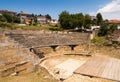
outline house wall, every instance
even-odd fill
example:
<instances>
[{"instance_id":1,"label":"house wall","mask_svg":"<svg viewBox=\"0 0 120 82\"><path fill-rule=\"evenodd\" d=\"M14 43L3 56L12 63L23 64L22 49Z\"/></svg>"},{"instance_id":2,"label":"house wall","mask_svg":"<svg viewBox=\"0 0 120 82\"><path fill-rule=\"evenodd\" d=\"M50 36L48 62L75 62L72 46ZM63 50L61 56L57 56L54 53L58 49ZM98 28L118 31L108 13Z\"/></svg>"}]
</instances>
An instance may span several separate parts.
<instances>
[{"instance_id":1,"label":"house wall","mask_svg":"<svg viewBox=\"0 0 120 82\"><path fill-rule=\"evenodd\" d=\"M120 29L120 25L119 23L117 28Z\"/></svg>"},{"instance_id":2,"label":"house wall","mask_svg":"<svg viewBox=\"0 0 120 82\"><path fill-rule=\"evenodd\" d=\"M28 17L24 16L20 16L21 23L22 22Z\"/></svg>"},{"instance_id":3,"label":"house wall","mask_svg":"<svg viewBox=\"0 0 120 82\"><path fill-rule=\"evenodd\" d=\"M37 22L42 24L46 24L47 22L47 20L45 19L37 19Z\"/></svg>"},{"instance_id":4,"label":"house wall","mask_svg":"<svg viewBox=\"0 0 120 82\"><path fill-rule=\"evenodd\" d=\"M38 17L37 20L38 23L42 24L46 24L50 23L50 19L49 21L46 17Z\"/></svg>"},{"instance_id":5,"label":"house wall","mask_svg":"<svg viewBox=\"0 0 120 82\"><path fill-rule=\"evenodd\" d=\"M27 14L20 14L19 16L21 23L25 22L25 23L29 24L29 21L25 21L27 20L30 20L31 21L32 18L31 15Z\"/></svg>"},{"instance_id":6,"label":"house wall","mask_svg":"<svg viewBox=\"0 0 120 82\"><path fill-rule=\"evenodd\" d=\"M52 24L57 24L57 21L55 19L54 21L52 20L49 22Z\"/></svg>"}]
</instances>

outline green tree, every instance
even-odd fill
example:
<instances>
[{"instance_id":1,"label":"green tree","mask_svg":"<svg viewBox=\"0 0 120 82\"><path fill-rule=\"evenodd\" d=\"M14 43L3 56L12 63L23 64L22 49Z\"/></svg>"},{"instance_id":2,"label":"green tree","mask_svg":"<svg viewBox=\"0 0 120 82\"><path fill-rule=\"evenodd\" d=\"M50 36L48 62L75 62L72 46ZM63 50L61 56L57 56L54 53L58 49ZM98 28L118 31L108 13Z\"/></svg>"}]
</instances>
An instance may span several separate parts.
<instances>
[{"instance_id":1,"label":"green tree","mask_svg":"<svg viewBox=\"0 0 120 82\"><path fill-rule=\"evenodd\" d=\"M83 26L84 22L84 15L82 13L78 13L77 15L76 13L76 19L77 27L81 28Z\"/></svg>"},{"instance_id":2,"label":"green tree","mask_svg":"<svg viewBox=\"0 0 120 82\"><path fill-rule=\"evenodd\" d=\"M98 34L99 36L103 36L107 35L108 28L108 24L104 23L106 24L102 24Z\"/></svg>"},{"instance_id":3,"label":"green tree","mask_svg":"<svg viewBox=\"0 0 120 82\"><path fill-rule=\"evenodd\" d=\"M114 32L116 29L117 31L117 25L115 24L110 24L109 26L109 30L108 34L110 34Z\"/></svg>"},{"instance_id":4,"label":"green tree","mask_svg":"<svg viewBox=\"0 0 120 82\"><path fill-rule=\"evenodd\" d=\"M70 29L70 26L69 28L70 24L69 25L70 21L70 16L69 12L66 11L62 11L64 12L60 13L59 18L59 20L61 28L66 29Z\"/></svg>"},{"instance_id":5,"label":"green tree","mask_svg":"<svg viewBox=\"0 0 120 82\"><path fill-rule=\"evenodd\" d=\"M115 24L111 24L103 23L101 26L101 27L98 34L99 36L103 36L113 33L116 29L117 31L117 25Z\"/></svg>"},{"instance_id":6,"label":"green tree","mask_svg":"<svg viewBox=\"0 0 120 82\"><path fill-rule=\"evenodd\" d=\"M3 17L5 17L6 21L10 23L13 22L13 16L11 14L7 13L3 13Z\"/></svg>"},{"instance_id":7,"label":"green tree","mask_svg":"<svg viewBox=\"0 0 120 82\"><path fill-rule=\"evenodd\" d=\"M41 14L37 15L40 16L44 16Z\"/></svg>"},{"instance_id":8,"label":"green tree","mask_svg":"<svg viewBox=\"0 0 120 82\"><path fill-rule=\"evenodd\" d=\"M103 18L101 13L99 13L96 15L97 19L97 25L101 25L102 21L103 23Z\"/></svg>"},{"instance_id":9,"label":"green tree","mask_svg":"<svg viewBox=\"0 0 120 82\"><path fill-rule=\"evenodd\" d=\"M32 13L31 17L35 17L34 13Z\"/></svg>"},{"instance_id":10,"label":"green tree","mask_svg":"<svg viewBox=\"0 0 120 82\"><path fill-rule=\"evenodd\" d=\"M83 26L84 20L84 15L82 13L74 14L69 14L69 12L65 11L63 11L59 16L59 20L61 27L61 28L66 29L73 29L77 27L80 28Z\"/></svg>"},{"instance_id":11,"label":"green tree","mask_svg":"<svg viewBox=\"0 0 120 82\"><path fill-rule=\"evenodd\" d=\"M13 19L12 19L14 23L20 23L20 19L18 17L14 16L13 15Z\"/></svg>"},{"instance_id":12,"label":"green tree","mask_svg":"<svg viewBox=\"0 0 120 82\"><path fill-rule=\"evenodd\" d=\"M6 20L6 18L2 15L0 15L0 21L5 22Z\"/></svg>"},{"instance_id":13,"label":"green tree","mask_svg":"<svg viewBox=\"0 0 120 82\"><path fill-rule=\"evenodd\" d=\"M90 29L92 21L90 16L87 14L85 16L84 22L84 26L86 29Z\"/></svg>"},{"instance_id":14,"label":"green tree","mask_svg":"<svg viewBox=\"0 0 120 82\"><path fill-rule=\"evenodd\" d=\"M46 18L51 20L51 16L48 14L45 15Z\"/></svg>"},{"instance_id":15,"label":"green tree","mask_svg":"<svg viewBox=\"0 0 120 82\"><path fill-rule=\"evenodd\" d=\"M70 14L72 15L69 15L69 25L70 29L74 29L74 26L75 28L77 24L76 23L76 19L74 14Z\"/></svg>"}]
</instances>

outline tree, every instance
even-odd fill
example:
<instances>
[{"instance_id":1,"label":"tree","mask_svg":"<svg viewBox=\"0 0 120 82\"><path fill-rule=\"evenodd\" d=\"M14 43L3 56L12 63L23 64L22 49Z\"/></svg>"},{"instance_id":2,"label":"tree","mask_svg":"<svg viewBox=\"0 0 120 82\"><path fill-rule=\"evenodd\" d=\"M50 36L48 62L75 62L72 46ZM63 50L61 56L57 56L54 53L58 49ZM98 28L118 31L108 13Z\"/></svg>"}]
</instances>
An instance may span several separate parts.
<instances>
[{"instance_id":1,"label":"tree","mask_svg":"<svg viewBox=\"0 0 120 82\"><path fill-rule=\"evenodd\" d=\"M0 21L5 22L6 20L6 18L4 16L0 15Z\"/></svg>"},{"instance_id":2,"label":"tree","mask_svg":"<svg viewBox=\"0 0 120 82\"><path fill-rule=\"evenodd\" d=\"M48 14L45 15L46 18L51 20L51 16Z\"/></svg>"},{"instance_id":3,"label":"tree","mask_svg":"<svg viewBox=\"0 0 120 82\"><path fill-rule=\"evenodd\" d=\"M82 13L74 14L69 14L69 12L65 11L63 11L59 16L59 20L61 27L61 28L66 29L73 29L77 27L80 28L83 26L84 20L84 15Z\"/></svg>"},{"instance_id":4,"label":"tree","mask_svg":"<svg viewBox=\"0 0 120 82\"><path fill-rule=\"evenodd\" d=\"M103 21L103 17L102 17L101 13L99 13L96 15L97 19L97 25L101 25L102 21Z\"/></svg>"},{"instance_id":5,"label":"tree","mask_svg":"<svg viewBox=\"0 0 120 82\"><path fill-rule=\"evenodd\" d=\"M16 23L20 23L20 19L18 17L14 16L13 17L13 22Z\"/></svg>"},{"instance_id":6,"label":"tree","mask_svg":"<svg viewBox=\"0 0 120 82\"><path fill-rule=\"evenodd\" d=\"M32 13L31 17L35 17L34 13Z\"/></svg>"},{"instance_id":7,"label":"tree","mask_svg":"<svg viewBox=\"0 0 120 82\"><path fill-rule=\"evenodd\" d=\"M5 17L6 21L10 23L13 22L13 16L11 14L7 13L3 13L3 17Z\"/></svg>"},{"instance_id":8,"label":"tree","mask_svg":"<svg viewBox=\"0 0 120 82\"><path fill-rule=\"evenodd\" d=\"M84 18L85 18L84 21L84 27L87 29L89 29L91 26L92 21L90 16L87 14L86 14Z\"/></svg>"},{"instance_id":9,"label":"tree","mask_svg":"<svg viewBox=\"0 0 120 82\"><path fill-rule=\"evenodd\" d=\"M117 25L115 24L111 24L103 23L101 26L101 27L98 34L99 36L103 36L113 33L116 29L117 31Z\"/></svg>"},{"instance_id":10,"label":"tree","mask_svg":"<svg viewBox=\"0 0 120 82\"><path fill-rule=\"evenodd\" d=\"M73 14L72 13L69 17L69 25L70 29L75 29L73 28L77 25L76 22L75 15Z\"/></svg>"},{"instance_id":11,"label":"tree","mask_svg":"<svg viewBox=\"0 0 120 82\"><path fill-rule=\"evenodd\" d=\"M41 14L37 15L40 16L44 16Z\"/></svg>"},{"instance_id":12,"label":"tree","mask_svg":"<svg viewBox=\"0 0 120 82\"><path fill-rule=\"evenodd\" d=\"M107 33L108 29L108 25L109 24L105 23L103 24L102 24L98 34L98 36L103 36L107 35L108 31Z\"/></svg>"},{"instance_id":13,"label":"tree","mask_svg":"<svg viewBox=\"0 0 120 82\"><path fill-rule=\"evenodd\" d=\"M109 34L113 33L116 29L117 31L117 25L115 24L110 24L109 27Z\"/></svg>"},{"instance_id":14,"label":"tree","mask_svg":"<svg viewBox=\"0 0 120 82\"><path fill-rule=\"evenodd\" d=\"M82 13L78 13L77 15L76 13L76 19L77 27L81 28L83 26L84 22L84 15Z\"/></svg>"},{"instance_id":15,"label":"tree","mask_svg":"<svg viewBox=\"0 0 120 82\"><path fill-rule=\"evenodd\" d=\"M69 26L70 19L70 17L69 12L65 11L64 10L61 14L60 12L59 19L59 20L61 28L66 29L70 29L70 26L69 28L70 25Z\"/></svg>"}]
</instances>

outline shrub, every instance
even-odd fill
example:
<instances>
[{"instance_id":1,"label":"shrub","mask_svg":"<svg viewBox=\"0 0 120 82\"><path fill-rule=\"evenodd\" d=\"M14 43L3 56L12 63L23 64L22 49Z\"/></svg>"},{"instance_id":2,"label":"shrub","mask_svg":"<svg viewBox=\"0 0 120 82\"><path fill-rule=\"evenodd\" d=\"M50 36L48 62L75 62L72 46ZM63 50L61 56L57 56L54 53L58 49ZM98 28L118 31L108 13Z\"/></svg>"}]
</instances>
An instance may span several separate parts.
<instances>
[{"instance_id":1,"label":"shrub","mask_svg":"<svg viewBox=\"0 0 120 82\"><path fill-rule=\"evenodd\" d=\"M50 27L49 30L54 31L62 31L62 29L57 27Z\"/></svg>"},{"instance_id":2,"label":"shrub","mask_svg":"<svg viewBox=\"0 0 120 82\"><path fill-rule=\"evenodd\" d=\"M13 30L17 28L19 28L13 24L4 22L0 22L0 28L3 29L8 29Z\"/></svg>"},{"instance_id":3,"label":"shrub","mask_svg":"<svg viewBox=\"0 0 120 82\"><path fill-rule=\"evenodd\" d=\"M12 27L12 25L8 23L4 22L0 22L0 27L3 28L8 27Z\"/></svg>"},{"instance_id":4,"label":"shrub","mask_svg":"<svg viewBox=\"0 0 120 82\"><path fill-rule=\"evenodd\" d=\"M97 37L93 39L92 38L91 43L93 43L99 45L104 45L105 40L106 41L105 37Z\"/></svg>"}]
</instances>

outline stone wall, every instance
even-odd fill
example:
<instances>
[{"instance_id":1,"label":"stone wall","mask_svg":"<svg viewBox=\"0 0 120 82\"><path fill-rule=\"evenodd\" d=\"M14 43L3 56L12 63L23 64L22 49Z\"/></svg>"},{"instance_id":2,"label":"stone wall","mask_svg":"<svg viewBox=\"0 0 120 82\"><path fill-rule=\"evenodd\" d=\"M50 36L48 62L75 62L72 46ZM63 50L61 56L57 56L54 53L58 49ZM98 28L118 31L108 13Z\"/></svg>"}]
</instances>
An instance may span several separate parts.
<instances>
[{"instance_id":1,"label":"stone wall","mask_svg":"<svg viewBox=\"0 0 120 82\"><path fill-rule=\"evenodd\" d=\"M89 33L70 33L64 34L66 33L62 34L57 33L47 34L40 34L34 35L37 33L33 34L35 33L31 34L21 34L11 33L13 34L8 34L9 37L16 42L21 46L29 48L32 47L36 47L47 46L56 44L58 45L62 45L75 44L88 43L90 41L90 37Z\"/></svg>"}]
</instances>

